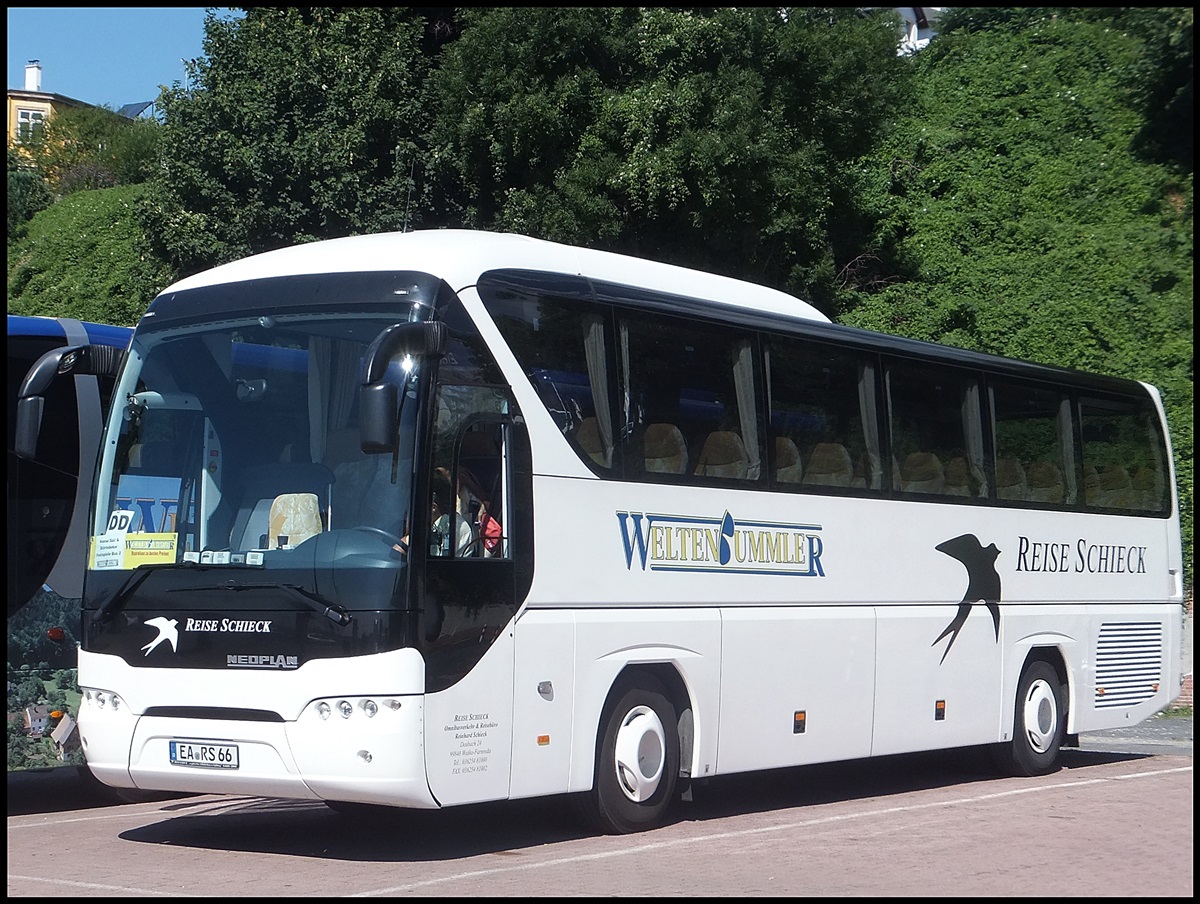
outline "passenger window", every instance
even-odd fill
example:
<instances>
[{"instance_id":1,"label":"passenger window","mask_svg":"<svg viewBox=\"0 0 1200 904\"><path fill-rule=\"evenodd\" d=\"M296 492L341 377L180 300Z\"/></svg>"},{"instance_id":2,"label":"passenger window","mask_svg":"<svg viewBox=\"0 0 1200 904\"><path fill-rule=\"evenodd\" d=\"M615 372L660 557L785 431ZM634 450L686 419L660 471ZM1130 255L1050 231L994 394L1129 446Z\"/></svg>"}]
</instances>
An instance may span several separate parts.
<instances>
[{"instance_id":1,"label":"passenger window","mask_svg":"<svg viewBox=\"0 0 1200 904\"><path fill-rule=\"evenodd\" d=\"M893 359L887 363L887 389L891 428L891 464L894 487L907 494L986 498L988 491L983 441L981 401L978 378L972 373L954 368Z\"/></svg>"},{"instance_id":2,"label":"passenger window","mask_svg":"<svg viewBox=\"0 0 1200 904\"><path fill-rule=\"evenodd\" d=\"M1046 505L1071 506L1078 501L1078 469L1074 446L1070 397L1063 392L1013 381L991 380L990 394L995 444L997 494L1002 498L1018 499Z\"/></svg>"},{"instance_id":3,"label":"passenger window","mask_svg":"<svg viewBox=\"0 0 1200 904\"><path fill-rule=\"evenodd\" d=\"M589 466L611 474L615 464L618 427L615 421L614 374L610 373L613 346L610 310L581 298L586 288L569 280L537 285L488 279L482 280L480 290L486 306L552 418L579 455Z\"/></svg>"},{"instance_id":4,"label":"passenger window","mask_svg":"<svg viewBox=\"0 0 1200 904\"><path fill-rule=\"evenodd\" d=\"M763 473L754 360L754 336L724 327L714 327L672 317L619 312L618 329L626 431L625 464L627 478L649 477L689 483L729 480L758 481Z\"/></svg>"},{"instance_id":5,"label":"passenger window","mask_svg":"<svg viewBox=\"0 0 1200 904\"><path fill-rule=\"evenodd\" d=\"M805 340L777 337L770 340L766 353L773 452L772 475L777 485L850 488L880 490L882 481L874 356L843 351Z\"/></svg>"},{"instance_id":6,"label":"passenger window","mask_svg":"<svg viewBox=\"0 0 1200 904\"><path fill-rule=\"evenodd\" d=\"M1085 399L1080 403L1085 504L1096 508L1163 513L1168 510L1168 474L1165 445L1158 426L1157 414L1149 401Z\"/></svg>"}]
</instances>

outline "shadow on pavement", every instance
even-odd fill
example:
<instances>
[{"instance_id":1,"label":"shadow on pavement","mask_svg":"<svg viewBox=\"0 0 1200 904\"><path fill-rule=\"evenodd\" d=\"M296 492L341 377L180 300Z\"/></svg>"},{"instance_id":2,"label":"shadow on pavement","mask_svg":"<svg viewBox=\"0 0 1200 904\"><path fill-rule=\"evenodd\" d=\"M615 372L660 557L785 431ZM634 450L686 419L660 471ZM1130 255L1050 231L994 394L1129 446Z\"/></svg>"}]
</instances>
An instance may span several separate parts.
<instances>
[{"instance_id":1,"label":"shadow on pavement","mask_svg":"<svg viewBox=\"0 0 1200 904\"><path fill-rule=\"evenodd\" d=\"M190 795L167 792L147 792L111 788L99 782L85 766L63 766L51 768L8 771L7 788L8 816L13 816L78 810L134 803L167 800Z\"/></svg>"}]
</instances>

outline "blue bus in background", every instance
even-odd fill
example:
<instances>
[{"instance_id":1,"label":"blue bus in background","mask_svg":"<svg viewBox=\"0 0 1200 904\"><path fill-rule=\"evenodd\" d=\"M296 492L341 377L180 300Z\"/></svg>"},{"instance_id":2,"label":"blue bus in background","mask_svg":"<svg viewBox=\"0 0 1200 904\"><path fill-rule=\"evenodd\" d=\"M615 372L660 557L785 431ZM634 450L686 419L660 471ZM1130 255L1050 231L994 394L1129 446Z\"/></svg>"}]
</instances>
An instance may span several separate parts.
<instances>
[{"instance_id":1,"label":"blue bus in background","mask_svg":"<svg viewBox=\"0 0 1200 904\"><path fill-rule=\"evenodd\" d=\"M133 328L84 322L67 318L8 315L7 553L9 769L46 765L41 756L55 749L43 740L61 720L47 717L60 710L58 673L76 667L79 608L86 555L88 505L102 428L115 383L111 377L79 375L70 380L56 380L45 395L37 460L16 455L16 398L27 375L45 352L70 346L100 345L126 351ZM14 730L22 737L13 744ZM40 681L45 692L36 694Z\"/></svg>"},{"instance_id":2,"label":"blue bus in background","mask_svg":"<svg viewBox=\"0 0 1200 904\"><path fill-rule=\"evenodd\" d=\"M56 383L45 401L43 436L37 461L20 459L15 452L16 395L28 371L46 351L71 345L102 344L126 350L133 329L60 318L8 315L8 613L10 618L46 584L63 597L76 598L80 596L85 554L84 524L103 418L113 390L113 380L88 375L78 376L61 387Z\"/></svg>"}]
</instances>

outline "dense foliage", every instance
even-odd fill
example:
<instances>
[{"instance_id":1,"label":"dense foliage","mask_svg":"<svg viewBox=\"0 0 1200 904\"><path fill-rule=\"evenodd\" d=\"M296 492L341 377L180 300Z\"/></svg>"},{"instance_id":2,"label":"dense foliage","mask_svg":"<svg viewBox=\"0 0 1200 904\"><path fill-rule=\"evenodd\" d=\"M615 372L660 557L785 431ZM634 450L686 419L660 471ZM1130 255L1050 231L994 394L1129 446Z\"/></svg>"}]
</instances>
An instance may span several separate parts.
<instances>
[{"instance_id":1,"label":"dense foliage","mask_svg":"<svg viewBox=\"0 0 1200 904\"><path fill-rule=\"evenodd\" d=\"M135 325L155 295L172 281L172 272L151 252L136 213L146 188L137 185L72 193L32 218L22 235L8 244L8 313L68 317L103 323Z\"/></svg>"},{"instance_id":2,"label":"dense foliage","mask_svg":"<svg viewBox=\"0 0 1200 904\"><path fill-rule=\"evenodd\" d=\"M21 234L27 221L35 214L49 206L52 200L49 188L43 176L25 163L18 152L10 148L7 155L8 223L8 234L10 242Z\"/></svg>"},{"instance_id":3,"label":"dense foliage","mask_svg":"<svg viewBox=\"0 0 1200 904\"><path fill-rule=\"evenodd\" d=\"M316 239L403 228L419 137L427 118L423 87L433 60L420 50L426 22L418 9L386 7L355 8L252 8L240 19L221 19L210 13L206 24L205 56L194 63L187 90L176 87L163 92L157 104L164 119L162 167L141 210L149 233L177 272L185 274L252 253Z\"/></svg>"},{"instance_id":4,"label":"dense foliage","mask_svg":"<svg viewBox=\"0 0 1200 904\"><path fill-rule=\"evenodd\" d=\"M81 190L136 184L146 181L153 175L158 163L158 143L162 127L155 121L147 119L127 119L106 107L66 108L47 120L22 147L32 168L44 178L56 199Z\"/></svg>"},{"instance_id":5,"label":"dense foliage","mask_svg":"<svg viewBox=\"0 0 1200 904\"><path fill-rule=\"evenodd\" d=\"M699 12L667 8L474 9L465 16L461 38L447 48L432 83L437 112L430 135L434 182L422 198L428 207L469 226L527 233L660 259L784 287L830 310L836 259L852 252L843 225L856 204L845 175L852 162L871 148L883 133L891 112L906 101L908 67L895 55L896 25L890 17L865 17L850 9L730 8Z\"/></svg>"},{"instance_id":6,"label":"dense foliage","mask_svg":"<svg viewBox=\"0 0 1200 904\"><path fill-rule=\"evenodd\" d=\"M143 188L76 192L32 215L25 234L12 230L14 178L10 164L9 310L131 323L170 277L294 242L388 229L454 226L516 231L662 259L762 282L798 294L845 322L976 349L1147 380L1161 387L1173 431L1190 584L1192 521L1192 9L964 8L947 12L931 45L913 58L897 57L894 13L888 10L741 8L352 8L248 8L240 18L208 18L204 53L184 89L164 90L154 175ZM18 210L38 210L37 185L19 181Z\"/></svg>"}]
</instances>

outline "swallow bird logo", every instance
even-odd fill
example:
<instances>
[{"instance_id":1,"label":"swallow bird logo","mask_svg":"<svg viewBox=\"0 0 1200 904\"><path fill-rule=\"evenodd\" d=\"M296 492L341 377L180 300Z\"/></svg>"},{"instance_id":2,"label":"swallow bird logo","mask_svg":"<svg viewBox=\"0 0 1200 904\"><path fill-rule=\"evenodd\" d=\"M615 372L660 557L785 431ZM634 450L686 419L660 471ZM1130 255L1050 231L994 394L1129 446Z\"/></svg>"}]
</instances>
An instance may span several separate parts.
<instances>
[{"instance_id":1,"label":"swallow bird logo","mask_svg":"<svg viewBox=\"0 0 1200 904\"><path fill-rule=\"evenodd\" d=\"M156 638L142 648L147 656L158 646L165 641L169 641L173 651L177 651L177 646L179 634L177 629L178 621L174 619L168 619L164 617L156 617L147 620L143 623L154 627L160 632Z\"/></svg>"},{"instance_id":2,"label":"swallow bird logo","mask_svg":"<svg viewBox=\"0 0 1200 904\"><path fill-rule=\"evenodd\" d=\"M967 618L974 603L983 602L991 613L997 641L999 634L999 601L1001 597L1001 580L994 564L1000 552L994 543L984 547L974 534L965 534L940 543L934 548L962 563L968 572L968 584L956 615L931 646L935 645L946 637L950 638L942 657L943 663Z\"/></svg>"}]
</instances>

